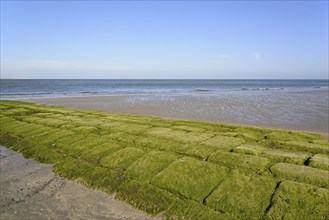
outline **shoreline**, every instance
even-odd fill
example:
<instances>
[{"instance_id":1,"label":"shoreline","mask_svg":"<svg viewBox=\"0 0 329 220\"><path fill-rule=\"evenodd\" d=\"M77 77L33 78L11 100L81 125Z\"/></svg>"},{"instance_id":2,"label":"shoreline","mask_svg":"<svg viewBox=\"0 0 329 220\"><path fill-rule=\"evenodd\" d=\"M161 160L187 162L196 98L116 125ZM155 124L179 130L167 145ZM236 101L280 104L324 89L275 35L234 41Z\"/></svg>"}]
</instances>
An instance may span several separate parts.
<instances>
[{"instance_id":1,"label":"shoreline","mask_svg":"<svg viewBox=\"0 0 329 220\"><path fill-rule=\"evenodd\" d=\"M225 95L220 96L206 93L190 94L171 94L126 94L106 96L92 96L72 97L23 99L20 101L26 101L40 104L61 106L79 110L98 110L121 114L134 114L148 116L160 117L166 119L194 120L210 122L217 122L235 125L260 127L261 128L267 128L291 130L315 133L328 137L329 135L328 118L326 114L329 110L324 107L327 100L325 100L323 106L317 106L317 109L312 108L312 97L307 99L310 103L303 106L296 106L296 104L302 100L297 99L294 103L289 103L290 98L275 97L270 100L265 96L255 96L247 94L246 96Z\"/></svg>"}]
</instances>

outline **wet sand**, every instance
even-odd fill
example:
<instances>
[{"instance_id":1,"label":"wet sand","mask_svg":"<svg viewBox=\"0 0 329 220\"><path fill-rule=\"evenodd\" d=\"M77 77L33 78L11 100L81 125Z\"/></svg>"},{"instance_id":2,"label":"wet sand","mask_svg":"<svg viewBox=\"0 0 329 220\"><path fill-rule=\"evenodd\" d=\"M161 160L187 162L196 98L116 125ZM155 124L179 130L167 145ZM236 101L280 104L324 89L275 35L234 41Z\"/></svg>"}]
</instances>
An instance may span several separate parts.
<instances>
[{"instance_id":1,"label":"wet sand","mask_svg":"<svg viewBox=\"0 0 329 220\"><path fill-rule=\"evenodd\" d=\"M22 155L18 153L0 146L0 181L1 185L0 192L0 219L81 219L153 219L139 210L137 210L125 203L116 200L110 196L100 191L89 189L76 182L67 180L55 174L52 170L52 166L39 163L33 160L25 159Z\"/></svg>"},{"instance_id":2,"label":"wet sand","mask_svg":"<svg viewBox=\"0 0 329 220\"><path fill-rule=\"evenodd\" d=\"M168 118L200 120L265 127L315 132L328 136L329 128L329 93L328 89L310 89L306 90L295 90L247 91L236 91L219 93L203 92L199 92L184 94L147 94L125 95L101 96L78 97L62 98L44 98L23 100L44 104L63 106L75 109L90 110L102 110L117 113L129 113L145 115L158 116Z\"/></svg>"}]
</instances>

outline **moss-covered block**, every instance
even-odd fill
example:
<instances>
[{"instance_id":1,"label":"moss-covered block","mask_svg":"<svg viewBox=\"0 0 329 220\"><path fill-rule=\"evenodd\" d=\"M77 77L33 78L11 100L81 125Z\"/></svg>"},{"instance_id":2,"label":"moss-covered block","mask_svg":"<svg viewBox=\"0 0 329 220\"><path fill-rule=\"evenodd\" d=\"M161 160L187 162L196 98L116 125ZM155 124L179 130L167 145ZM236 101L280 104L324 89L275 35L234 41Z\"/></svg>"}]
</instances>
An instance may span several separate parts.
<instances>
[{"instance_id":1,"label":"moss-covered block","mask_svg":"<svg viewBox=\"0 0 329 220\"><path fill-rule=\"evenodd\" d=\"M216 151L216 149L212 147L206 146L205 146L201 143L184 143L169 139L164 139L146 135L139 139L135 140L137 145L142 147L145 148L157 149L163 151L170 152L182 155L196 157L204 159L210 154Z\"/></svg>"},{"instance_id":2,"label":"moss-covered block","mask_svg":"<svg viewBox=\"0 0 329 220\"><path fill-rule=\"evenodd\" d=\"M206 140L212 136L214 135L206 133L186 132L182 130L176 130L169 128L152 128L147 131L147 134L157 137L167 138L168 139L172 139L181 142L200 142Z\"/></svg>"},{"instance_id":3,"label":"moss-covered block","mask_svg":"<svg viewBox=\"0 0 329 220\"><path fill-rule=\"evenodd\" d=\"M233 149L233 153L234 152L242 154L247 154L252 155L259 156L268 149L262 146L256 145L243 145L239 146Z\"/></svg>"},{"instance_id":4,"label":"moss-covered block","mask_svg":"<svg viewBox=\"0 0 329 220\"><path fill-rule=\"evenodd\" d=\"M201 161L186 157L177 160L165 169L159 173L153 178L152 183L175 194L180 195L186 198L196 200L194 201L202 202L205 197L209 194L220 181L224 179L228 171L228 168L220 166L207 162Z\"/></svg>"},{"instance_id":5,"label":"moss-covered block","mask_svg":"<svg viewBox=\"0 0 329 220\"><path fill-rule=\"evenodd\" d=\"M85 151L79 157L89 161L98 163L100 159L101 159L113 153L122 149L118 144L114 143L106 143L92 148Z\"/></svg>"},{"instance_id":6,"label":"moss-covered block","mask_svg":"<svg viewBox=\"0 0 329 220\"><path fill-rule=\"evenodd\" d=\"M164 211L168 209L175 200L175 196L164 190L158 188L148 183L131 180L121 185L117 192L115 197L121 200L123 200L140 209L141 210L145 211L154 215Z\"/></svg>"},{"instance_id":7,"label":"moss-covered block","mask_svg":"<svg viewBox=\"0 0 329 220\"><path fill-rule=\"evenodd\" d=\"M76 133L67 130L57 129L51 129L53 130L43 132L38 135L31 137L32 140L39 143L45 143L43 144L50 143L55 143L59 141L60 139L69 137L70 136L74 136L75 134Z\"/></svg>"},{"instance_id":8,"label":"moss-covered block","mask_svg":"<svg viewBox=\"0 0 329 220\"><path fill-rule=\"evenodd\" d=\"M275 131L266 135L266 138L271 140L284 141L308 141L312 140L312 134L311 136L303 133L287 131Z\"/></svg>"},{"instance_id":9,"label":"moss-covered block","mask_svg":"<svg viewBox=\"0 0 329 220\"><path fill-rule=\"evenodd\" d=\"M174 161L179 158L179 156L171 153L169 153L158 151L151 151L140 158L134 162L128 167L127 172L130 175L141 180L142 181L147 181L151 179L152 177L161 171L169 165Z\"/></svg>"},{"instance_id":10,"label":"moss-covered block","mask_svg":"<svg viewBox=\"0 0 329 220\"><path fill-rule=\"evenodd\" d=\"M2 114L10 116L20 116L29 115L34 112L29 109L20 107L15 107L17 108L7 108Z\"/></svg>"},{"instance_id":11,"label":"moss-covered block","mask_svg":"<svg viewBox=\"0 0 329 220\"><path fill-rule=\"evenodd\" d=\"M269 209L264 218L265 219L293 219L308 220L329 219L329 211L328 207L329 201L329 190L317 187L312 185L294 182L292 181L283 181L278 188L275 193L271 202Z\"/></svg>"},{"instance_id":12,"label":"moss-covered block","mask_svg":"<svg viewBox=\"0 0 329 220\"><path fill-rule=\"evenodd\" d=\"M325 145L316 143L312 143L299 141L288 141L284 143L291 145L299 150L304 151L305 151L313 153L322 153L329 154L329 145Z\"/></svg>"},{"instance_id":13,"label":"moss-covered block","mask_svg":"<svg viewBox=\"0 0 329 220\"><path fill-rule=\"evenodd\" d=\"M178 125L176 126L172 126L171 129L178 130L180 130L188 132L204 132L205 130L205 129L193 126L186 126L182 125Z\"/></svg>"},{"instance_id":14,"label":"moss-covered block","mask_svg":"<svg viewBox=\"0 0 329 220\"><path fill-rule=\"evenodd\" d=\"M239 153L218 151L210 155L208 161L229 167L231 169L237 168L238 169L247 169L250 173L250 171L255 172L265 171L270 162L267 158L250 155L238 154Z\"/></svg>"},{"instance_id":15,"label":"moss-covered block","mask_svg":"<svg viewBox=\"0 0 329 220\"><path fill-rule=\"evenodd\" d=\"M291 163L296 164L303 165L304 163L312 154L308 152L292 151L276 149L274 150L271 149L264 151L262 155L265 157L269 158L274 162L280 162Z\"/></svg>"},{"instance_id":16,"label":"moss-covered block","mask_svg":"<svg viewBox=\"0 0 329 220\"><path fill-rule=\"evenodd\" d=\"M216 136L214 137L209 139L202 143L205 145L213 147L219 150L229 151L235 147L236 147L244 143L244 140L240 138L231 137L223 136Z\"/></svg>"},{"instance_id":17,"label":"moss-covered block","mask_svg":"<svg viewBox=\"0 0 329 220\"><path fill-rule=\"evenodd\" d=\"M39 125L35 125L35 124L32 126L27 126L23 128L25 129L21 129L19 133L16 134L18 134L29 139L31 137L39 135L40 133L49 132L53 129L45 126Z\"/></svg>"},{"instance_id":18,"label":"moss-covered block","mask_svg":"<svg viewBox=\"0 0 329 220\"><path fill-rule=\"evenodd\" d=\"M325 154L315 154L310 160L308 166L316 168L324 169L329 171L329 155Z\"/></svg>"},{"instance_id":19,"label":"moss-covered block","mask_svg":"<svg viewBox=\"0 0 329 220\"><path fill-rule=\"evenodd\" d=\"M121 167L126 168L133 162L142 156L145 152L145 151L138 148L128 147L125 148L114 153L101 159L100 161L101 165L105 166L106 167L112 167L110 168Z\"/></svg>"},{"instance_id":20,"label":"moss-covered block","mask_svg":"<svg viewBox=\"0 0 329 220\"><path fill-rule=\"evenodd\" d=\"M226 213L230 213L237 218L242 219L260 219L268 206L272 194L276 186L276 181L272 176L268 175L258 175L252 174L248 175L240 172L237 170L233 170L230 176L225 179L214 191L206 200L206 204L218 211Z\"/></svg>"},{"instance_id":21,"label":"moss-covered block","mask_svg":"<svg viewBox=\"0 0 329 220\"><path fill-rule=\"evenodd\" d=\"M280 178L283 179L293 180L298 182L302 182L315 185L316 186L320 187L329 188L329 171L324 170L310 167L291 164L285 163L279 163L274 165L270 168L272 172Z\"/></svg>"},{"instance_id":22,"label":"moss-covered block","mask_svg":"<svg viewBox=\"0 0 329 220\"><path fill-rule=\"evenodd\" d=\"M188 219L203 220L201 219L210 220L225 220L236 219L228 213L225 213L216 211L208 206L199 203L192 200L182 199L177 199L177 201L163 214L169 219Z\"/></svg>"},{"instance_id":23,"label":"moss-covered block","mask_svg":"<svg viewBox=\"0 0 329 220\"><path fill-rule=\"evenodd\" d=\"M148 125L143 125L127 123L123 123L120 125L112 128L113 130L122 131L134 134L139 134L144 132L148 129L152 127Z\"/></svg>"},{"instance_id":24,"label":"moss-covered block","mask_svg":"<svg viewBox=\"0 0 329 220\"><path fill-rule=\"evenodd\" d=\"M72 158L68 158L62 162L57 164L54 169L55 171L56 172L62 176L66 177L70 179L77 179L82 178L89 175L89 173L93 173L92 172L95 167L90 163L85 162L77 159Z\"/></svg>"},{"instance_id":25,"label":"moss-covered block","mask_svg":"<svg viewBox=\"0 0 329 220\"><path fill-rule=\"evenodd\" d=\"M116 192L119 190L120 186L124 184L129 181L129 179L125 174L125 173L124 169L117 168L115 169L111 169L104 167L97 166L93 165L93 169L88 171L88 173L87 173L81 177L81 181L95 188L101 189L103 191L111 194Z\"/></svg>"}]
</instances>

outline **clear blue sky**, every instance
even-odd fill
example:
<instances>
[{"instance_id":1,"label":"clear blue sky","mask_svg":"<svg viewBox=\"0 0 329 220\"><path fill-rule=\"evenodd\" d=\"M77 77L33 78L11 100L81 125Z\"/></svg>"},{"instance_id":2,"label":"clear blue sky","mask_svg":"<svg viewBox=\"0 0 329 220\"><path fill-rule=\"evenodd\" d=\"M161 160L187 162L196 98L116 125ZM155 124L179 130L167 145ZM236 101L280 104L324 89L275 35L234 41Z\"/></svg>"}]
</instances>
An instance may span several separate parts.
<instances>
[{"instance_id":1,"label":"clear blue sky","mask_svg":"<svg viewBox=\"0 0 329 220\"><path fill-rule=\"evenodd\" d=\"M122 2L116 1L1 1L1 78L154 78L174 78L255 79L317 78L328 79L328 1L203 1L132 1Z\"/></svg>"}]
</instances>

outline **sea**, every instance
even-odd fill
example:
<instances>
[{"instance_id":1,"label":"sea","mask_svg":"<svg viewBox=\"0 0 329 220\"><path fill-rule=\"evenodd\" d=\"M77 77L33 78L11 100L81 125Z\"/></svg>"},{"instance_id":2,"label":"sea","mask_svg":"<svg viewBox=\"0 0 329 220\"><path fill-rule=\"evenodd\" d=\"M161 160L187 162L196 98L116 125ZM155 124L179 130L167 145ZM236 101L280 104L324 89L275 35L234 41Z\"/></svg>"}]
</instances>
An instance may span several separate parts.
<instances>
[{"instance_id":1,"label":"sea","mask_svg":"<svg viewBox=\"0 0 329 220\"><path fill-rule=\"evenodd\" d=\"M196 93L201 92L214 93L233 92L231 91L240 92L265 90L289 90L312 89L329 89L329 80L216 80L177 80L159 79L153 80L135 79L127 80L97 79L93 80L87 79L0 79L0 98L10 100L20 99L41 98L75 97L86 96L100 96L124 94L146 94L159 93L163 94L168 93Z\"/></svg>"}]
</instances>

